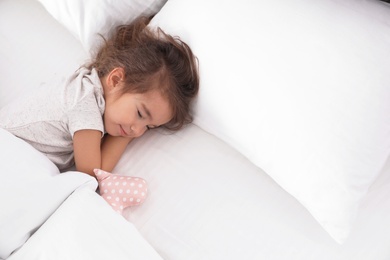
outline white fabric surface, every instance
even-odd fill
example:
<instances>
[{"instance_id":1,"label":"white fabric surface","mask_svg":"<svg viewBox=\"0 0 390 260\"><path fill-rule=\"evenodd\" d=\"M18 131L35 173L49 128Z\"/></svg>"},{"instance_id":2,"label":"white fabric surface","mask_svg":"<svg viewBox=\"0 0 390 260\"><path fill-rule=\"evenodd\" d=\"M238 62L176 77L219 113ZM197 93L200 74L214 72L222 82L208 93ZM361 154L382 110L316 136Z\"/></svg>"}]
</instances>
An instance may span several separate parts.
<instances>
[{"instance_id":1,"label":"white fabric surface","mask_svg":"<svg viewBox=\"0 0 390 260\"><path fill-rule=\"evenodd\" d=\"M46 222L27 242L24 246L10 257L7 260L76 260L105 260L109 259L122 260L163 260L139 233L135 227L112 209L98 194L88 189L79 189L72 194L63 204Z\"/></svg>"},{"instance_id":2,"label":"white fabric surface","mask_svg":"<svg viewBox=\"0 0 390 260\"><path fill-rule=\"evenodd\" d=\"M164 259L174 260L223 259L311 260L372 260L386 260L390 259L390 181L390 160L379 179L370 190L358 212L356 221L349 237L342 246L337 244L318 224L301 204L286 192L266 174L225 143L204 131L194 124L182 131L173 135L150 132L142 139L137 140L128 147L125 155L113 172L143 177L148 183L149 191L148 198L142 206L125 211L126 216Z\"/></svg>"},{"instance_id":3,"label":"white fabric surface","mask_svg":"<svg viewBox=\"0 0 390 260\"><path fill-rule=\"evenodd\" d=\"M225 143L200 129L193 125L183 131L174 135L161 135L153 131L131 145L115 171L124 174L141 176L148 181L150 193L143 206L126 211L126 216L164 260L230 259L311 260L351 260L388 260L390 256L390 175L388 166L370 189L361 206L349 237L343 245L336 244L314 220L305 208L273 181L270 177ZM51 81L67 77L77 69L87 56L82 46L35 1L27 0L0 0L0 69L4 75L0 79L0 107L22 93L27 94L39 86L50 85ZM375 12L374 18L386 20L389 16ZM99 235L105 226L93 233L89 235ZM76 231L71 235L76 237L83 234ZM361 8L365 12L370 13L367 8ZM194 13L201 21L201 15ZM356 1L363 5L366 1ZM53 234L52 230L44 234ZM118 234L119 241L123 235Z\"/></svg>"},{"instance_id":4,"label":"white fabric surface","mask_svg":"<svg viewBox=\"0 0 390 260\"><path fill-rule=\"evenodd\" d=\"M68 172L60 174L55 165L47 158L28 144L5 130L0 129L0 156L1 160L0 169L0 205L1 209L0 214L0 259L5 259L15 250L24 244L27 239L39 228L73 191L82 186L88 186L94 190L98 187L95 179L85 174L78 172Z\"/></svg>"},{"instance_id":5,"label":"white fabric surface","mask_svg":"<svg viewBox=\"0 0 390 260\"><path fill-rule=\"evenodd\" d=\"M200 94L195 111L195 124L220 138L238 150L268 174L289 193L300 201L332 237L340 243L344 242L355 220L358 207L369 187L379 174L390 153L390 90L389 85L390 63L390 7L376 0L361 1L351 0L287 0L283 1L265 0L222 1L216 0L170 0L153 19L153 25L160 26L169 33L179 35L192 47L200 62L201 78Z\"/></svg>"},{"instance_id":6,"label":"white fabric surface","mask_svg":"<svg viewBox=\"0 0 390 260\"><path fill-rule=\"evenodd\" d=\"M38 88L44 88L49 87L54 83L64 81L78 69L87 59L88 55L83 49L81 43L71 36L65 28L53 19L37 1L23 0L0 0L0 37L1 41L0 56L0 70L4 76L0 78L0 108L20 96L28 95Z\"/></svg>"},{"instance_id":7,"label":"white fabric surface","mask_svg":"<svg viewBox=\"0 0 390 260\"><path fill-rule=\"evenodd\" d=\"M105 37L109 36L111 31L117 26L131 22L141 15L150 16L158 12L167 0L114 0L96 0L92 1L88 0L39 0L52 16L54 17L72 33L76 38L80 40L86 51L94 52L96 48L102 41L100 34Z\"/></svg>"}]
</instances>

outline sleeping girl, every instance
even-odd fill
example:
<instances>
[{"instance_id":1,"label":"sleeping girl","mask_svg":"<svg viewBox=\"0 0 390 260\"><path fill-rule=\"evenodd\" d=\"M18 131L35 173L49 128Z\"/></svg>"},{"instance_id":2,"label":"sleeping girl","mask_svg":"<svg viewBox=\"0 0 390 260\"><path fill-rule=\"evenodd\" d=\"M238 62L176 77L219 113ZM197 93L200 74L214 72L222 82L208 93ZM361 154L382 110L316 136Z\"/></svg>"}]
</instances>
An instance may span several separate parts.
<instances>
[{"instance_id":1,"label":"sleeping girl","mask_svg":"<svg viewBox=\"0 0 390 260\"><path fill-rule=\"evenodd\" d=\"M0 112L0 126L30 144L44 154L62 171L74 165L78 171L94 176L94 169L101 169L108 172L112 171L127 146L133 139L141 136L147 131L161 127L171 130L178 130L191 121L190 106L198 92L199 80L196 58L187 44L180 40L165 33L160 29L152 29L147 26L150 19L142 17L131 24L118 27L112 37L106 40L91 62L81 67L67 82L64 86L39 91L33 95L5 107Z\"/></svg>"}]
</instances>

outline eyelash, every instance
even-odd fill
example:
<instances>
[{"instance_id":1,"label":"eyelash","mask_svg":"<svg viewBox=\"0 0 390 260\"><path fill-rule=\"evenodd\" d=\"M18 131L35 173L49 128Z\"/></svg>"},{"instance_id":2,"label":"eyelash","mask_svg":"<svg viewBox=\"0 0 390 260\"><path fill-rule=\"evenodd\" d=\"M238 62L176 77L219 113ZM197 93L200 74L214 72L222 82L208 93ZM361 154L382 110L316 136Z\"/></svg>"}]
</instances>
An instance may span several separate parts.
<instances>
[{"instance_id":1,"label":"eyelash","mask_svg":"<svg viewBox=\"0 0 390 260\"><path fill-rule=\"evenodd\" d=\"M140 111L138 110L137 109L138 117L142 119L143 117ZM148 126L146 126L147 130L151 130L152 128Z\"/></svg>"},{"instance_id":2,"label":"eyelash","mask_svg":"<svg viewBox=\"0 0 390 260\"><path fill-rule=\"evenodd\" d=\"M137 110L139 118L143 118L143 117L139 110Z\"/></svg>"}]
</instances>

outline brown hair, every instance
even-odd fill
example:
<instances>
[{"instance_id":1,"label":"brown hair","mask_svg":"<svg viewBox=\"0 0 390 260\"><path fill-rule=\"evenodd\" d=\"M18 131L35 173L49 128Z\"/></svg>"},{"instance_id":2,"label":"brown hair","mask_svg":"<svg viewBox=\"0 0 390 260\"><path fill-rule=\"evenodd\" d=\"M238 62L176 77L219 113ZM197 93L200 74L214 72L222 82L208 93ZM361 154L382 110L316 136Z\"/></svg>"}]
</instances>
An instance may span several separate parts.
<instances>
[{"instance_id":1,"label":"brown hair","mask_svg":"<svg viewBox=\"0 0 390 260\"><path fill-rule=\"evenodd\" d=\"M179 130L183 125L192 122L192 117L190 111L192 101L198 93L199 87L199 79L197 59L192 52L189 46L177 37L173 37L165 33L159 28L153 29L147 26L151 19L145 17L141 17L130 24L119 26L113 36L109 38L99 50L95 58L87 67L90 69L95 68L100 78L104 77L112 70L117 67L123 68L125 72L125 85L124 92L143 93L157 88L168 100L173 111L173 119L163 126L170 130ZM156 80L161 84L156 85Z\"/></svg>"}]
</instances>

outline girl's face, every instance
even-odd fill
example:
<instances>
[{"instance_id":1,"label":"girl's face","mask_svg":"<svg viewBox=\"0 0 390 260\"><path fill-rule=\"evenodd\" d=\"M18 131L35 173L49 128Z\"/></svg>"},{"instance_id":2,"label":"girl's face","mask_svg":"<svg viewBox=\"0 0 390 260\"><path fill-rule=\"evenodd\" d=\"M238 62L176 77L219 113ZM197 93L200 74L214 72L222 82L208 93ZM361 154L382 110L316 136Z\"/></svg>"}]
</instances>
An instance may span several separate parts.
<instances>
[{"instance_id":1,"label":"girl's face","mask_svg":"<svg viewBox=\"0 0 390 260\"><path fill-rule=\"evenodd\" d=\"M119 136L136 138L142 135L148 130L168 123L172 117L172 110L166 98L162 96L160 92L156 90L152 90L145 93L126 93L122 94L114 93L105 93L105 99L106 103L104 115L104 124L106 132L112 136Z\"/></svg>"}]
</instances>

